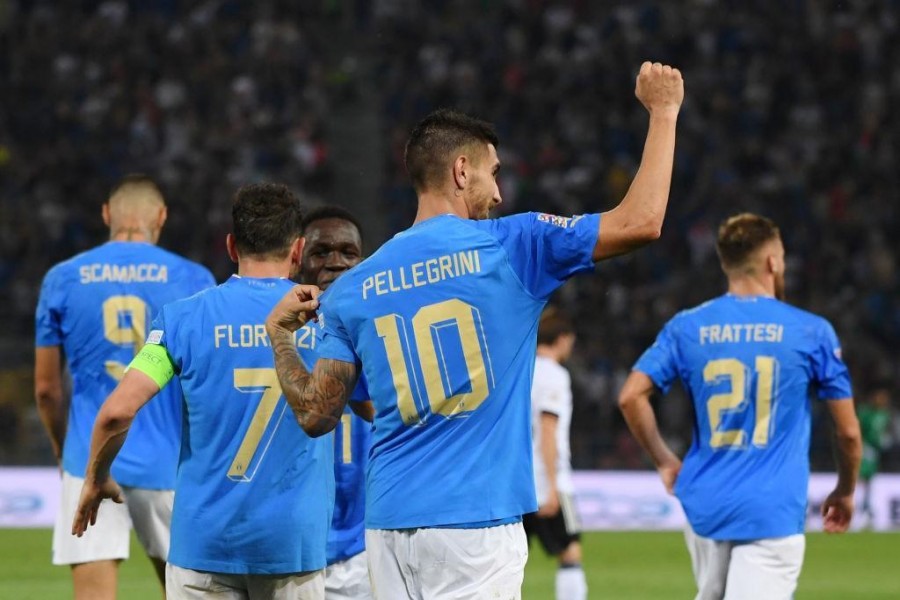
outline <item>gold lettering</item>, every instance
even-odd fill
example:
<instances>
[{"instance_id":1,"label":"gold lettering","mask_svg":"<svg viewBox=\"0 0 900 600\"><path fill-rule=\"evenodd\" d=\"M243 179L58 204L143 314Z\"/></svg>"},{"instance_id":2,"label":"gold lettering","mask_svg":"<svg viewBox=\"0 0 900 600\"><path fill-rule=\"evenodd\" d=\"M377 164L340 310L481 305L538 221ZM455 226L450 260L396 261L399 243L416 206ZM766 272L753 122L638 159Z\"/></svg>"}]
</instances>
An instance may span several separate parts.
<instances>
[{"instance_id":1,"label":"gold lettering","mask_svg":"<svg viewBox=\"0 0 900 600\"><path fill-rule=\"evenodd\" d=\"M425 285L426 282L423 280L424 272L423 274L424 263L418 262L419 263L414 263L411 267L413 279L413 286L418 287Z\"/></svg>"}]
</instances>

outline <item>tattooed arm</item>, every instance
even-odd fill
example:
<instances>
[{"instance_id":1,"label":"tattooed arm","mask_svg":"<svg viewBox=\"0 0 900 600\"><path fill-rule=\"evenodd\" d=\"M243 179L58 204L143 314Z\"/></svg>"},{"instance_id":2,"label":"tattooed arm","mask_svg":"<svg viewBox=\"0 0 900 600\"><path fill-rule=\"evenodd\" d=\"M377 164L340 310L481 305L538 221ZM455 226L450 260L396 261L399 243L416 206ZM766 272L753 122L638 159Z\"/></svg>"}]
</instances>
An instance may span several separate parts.
<instances>
[{"instance_id":1,"label":"tattooed arm","mask_svg":"<svg viewBox=\"0 0 900 600\"><path fill-rule=\"evenodd\" d=\"M293 336L294 332L305 324L318 306L318 287L298 284L276 306L267 318L266 327L273 349L276 370L283 393L299 424L308 435L315 437L323 435L333 430L339 422L350 393L355 387L358 375L356 364L330 359L320 359L311 374L307 371L299 356Z\"/></svg>"}]
</instances>

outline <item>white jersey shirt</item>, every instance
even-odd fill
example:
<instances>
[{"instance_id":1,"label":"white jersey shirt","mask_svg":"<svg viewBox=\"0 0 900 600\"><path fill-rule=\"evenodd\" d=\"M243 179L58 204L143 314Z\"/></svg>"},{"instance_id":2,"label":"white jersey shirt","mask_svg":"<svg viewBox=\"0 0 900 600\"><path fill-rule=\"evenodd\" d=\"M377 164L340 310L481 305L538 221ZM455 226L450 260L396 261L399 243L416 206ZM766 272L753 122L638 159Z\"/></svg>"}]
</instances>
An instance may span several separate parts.
<instances>
[{"instance_id":1,"label":"white jersey shirt","mask_svg":"<svg viewBox=\"0 0 900 600\"><path fill-rule=\"evenodd\" d=\"M541 414L547 412L558 416L556 435L557 453L557 489L559 493L572 494L574 490L571 475L571 455L569 438L572 409L571 379L567 369L548 357L536 356L532 394L532 430L536 495L540 505L547 500L548 486L546 471L540 448Z\"/></svg>"}]
</instances>

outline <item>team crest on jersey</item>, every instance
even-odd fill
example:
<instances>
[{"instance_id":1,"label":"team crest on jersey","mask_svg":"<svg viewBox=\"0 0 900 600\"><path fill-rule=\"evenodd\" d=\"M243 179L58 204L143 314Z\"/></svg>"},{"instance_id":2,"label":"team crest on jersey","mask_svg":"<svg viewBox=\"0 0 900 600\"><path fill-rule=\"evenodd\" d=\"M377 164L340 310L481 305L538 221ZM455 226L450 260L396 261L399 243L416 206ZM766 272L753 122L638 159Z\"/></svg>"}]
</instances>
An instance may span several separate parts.
<instances>
[{"instance_id":1,"label":"team crest on jersey","mask_svg":"<svg viewBox=\"0 0 900 600\"><path fill-rule=\"evenodd\" d=\"M573 219L569 217L565 217L543 213L539 213L536 220L543 222L562 228L567 228L570 226L570 222L574 223Z\"/></svg>"},{"instance_id":2,"label":"team crest on jersey","mask_svg":"<svg viewBox=\"0 0 900 600\"><path fill-rule=\"evenodd\" d=\"M147 339L146 344L160 344L163 336L163 330L152 330L149 334Z\"/></svg>"}]
</instances>

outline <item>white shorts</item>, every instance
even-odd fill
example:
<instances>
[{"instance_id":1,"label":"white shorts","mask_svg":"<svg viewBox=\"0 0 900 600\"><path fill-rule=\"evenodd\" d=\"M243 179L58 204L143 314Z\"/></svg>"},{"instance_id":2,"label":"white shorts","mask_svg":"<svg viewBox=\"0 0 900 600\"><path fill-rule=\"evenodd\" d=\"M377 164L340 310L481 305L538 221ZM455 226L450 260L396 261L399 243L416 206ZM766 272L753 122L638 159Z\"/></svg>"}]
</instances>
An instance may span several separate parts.
<instances>
[{"instance_id":1,"label":"white shorts","mask_svg":"<svg viewBox=\"0 0 900 600\"><path fill-rule=\"evenodd\" d=\"M696 600L755 600L761 598L768 600L790 600L793 596L802 566L806 540L802 533L785 537L736 542L715 540L699 536L689 526L684 533L691 560L698 591Z\"/></svg>"},{"instance_id":2,"label":"white shorts","mask_svg":"<svg viewBox=\"0 0 900 600\"><path fill-rule=\"evenodd\" d=\"M465 529L445 529L431 528L400 530L366 530L366 543L373 593L377 600L392 600L409 598L417 600L439 600L443 599L464 600L519 600L528 554L527 540L522 523L516 523L487 528Z\"/></svg>"},{"instance_id":3,"label":"white shorts","mask_svg":"<svg viewBox=\"0 0 900 600\"><path fill-rule=\"evenodd\" d=\"M324 600L324 570L280 575L262 575L226 574L196 571L179 567L168 563L166 567L166 600L204 600L212 597L218 600Z\"/></svg>"},{"instance_id":4,"label":"white shorts","mask_svg":"<svg viewBox=\"0 0 900 600\"><path fill-rule=\"evenodd\" d=\"M52 561L54 565L66 565L108 560L121 560L129 558L130 532L133 523L138 537L150 556L164 560L168 554L169 530L174 492L170 490L149 490L123 487L126 504L117 504L107 499L101 503L96 524L89 527L81 538L72 535L71 530L83 483L83 479L64 472L62 480L62 496L54 528Z\"/></svg>"},{"instance_id":5,"label":"white shorts","mask_svg":"<svg viewBox=\"0 0 900 600\"><path fill-rule=\"evenodd\" d=\"M328 566L325 570L325 600L371 600L373 596L368 572L367 553L364 551L347 559Z\"/></svg>"}]
</instances>

